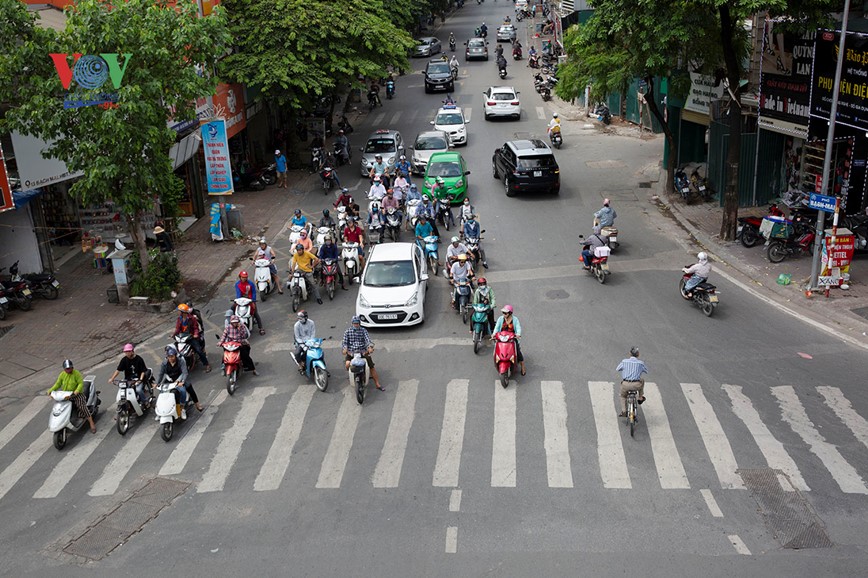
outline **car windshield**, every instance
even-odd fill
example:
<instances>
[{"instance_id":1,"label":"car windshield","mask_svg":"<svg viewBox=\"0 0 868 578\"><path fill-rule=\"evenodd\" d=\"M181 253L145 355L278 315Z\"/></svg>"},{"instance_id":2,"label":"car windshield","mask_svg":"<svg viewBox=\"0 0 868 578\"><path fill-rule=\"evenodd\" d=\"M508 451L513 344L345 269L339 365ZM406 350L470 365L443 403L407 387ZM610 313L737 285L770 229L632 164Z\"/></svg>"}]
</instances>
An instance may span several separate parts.
<instances>
[{"instance_id":1,"label":"car windshield","mask_svg":"<svg viewBox=\"0 0 868 578\"><path fill-rule=\"evenodd\" d=\"M462 175L461 167L458 162L438 162L430 165L429 164L428 177L458 177Z\"/></svg>"},{"instance_id":2,"label":"car windshield","mask_svg":"<svg viewBox=\"0 0 868 578\"><path fill-rule=\"evenodd\" d=\"M518 160L518 168L523 169L551 168L556 166L554 157L550 155L543 155L537 156L520 157Z\"/></svg>"},{"instance_id":3,"label":"car windshield","mask_svg":"<svg viewBox=\"0 0 868 578\"><path fill-rule=\"evenodd\" d=\"M442 62L438 63L430 63L427 70L428 74L452 74L448 63Z\"/></svg>"},{"instance_id":4,"label":"car windshield","mask_svg":"<svg viewBox=\"0 0 868 578\"><path fill-rule=\"evenodd\" d=\"M500 29L501 32L506 33L510 33L513 31L513 27L511 26L502 26Z\"/></svg>"},{"instance_id":5,"label":"car windshield","mask_svg":"<svg viewBox=\"0 0 868 578\"><path fill-rule=\"evenodd\" d=\"M483 48L484 46L484 41L480 39L473 39L468 42L468 46L471 48Z\"/></svg>"},{"instance_id":6,"label":"car windshield","mask_svg":"<svg viewBox=\"0 0 868 578\"><path fill-rule=\"evenodd\" d=\"M433 136L429 137L419 137L415 144L415 150L440 150L447 149L448 145L445 139L439 136Z\"/></svg>"},{"instance_id":7,"label":"car windshield","mask_svg":"<svg viewBox=\"0 0 868 578\"><path fill-rule=\"evenodd\" d=\"M431 43L429 39L420 39L419 42L419 46L426 46Z\"/></svg>"},{"instance_id":8,"label":"car windshield","mask_svg":"<svg viewBox=\"0 0 868 578\"><path fill-rule=\"evenodd\" d=\"M365 270L364 285L371 287L394 287L405 286L414 284L416 280L413 262L408 260L400 261L383 261L369 262Z\"/></svg>"},{"instance_id":9,"label":"car windshield","mask_svg":"<svg viewBox=\"0 0 868 578\"><path fill-rule=\"evenodd\" d=\"M501 92L497 92L492 94L492 99L498 101L510 101L515 99L515 95L512 93Z\"/></svg>"},{"instance_id":10,"label":"car windshield","mask_svg":"<svg viewBox=\"0 0 868 578\"><path fill-rule=\"evenodd\" d=\"M438 114L435 120L435 124L440 125L458 125L463 124L462 114L454 112L449 113L442 113Z\"/></svg>"},{"instance_id":11,"label":"car windshield","mask_svg":"<svg viewBox=\"0 0 868 578\"><path fill-rule=\"evenodd\" d=\"M365 153L382 153L395 152L396 148L395 141L392 139L370 139L367 144L365 151Z\"/></svg>"}]
</instances>

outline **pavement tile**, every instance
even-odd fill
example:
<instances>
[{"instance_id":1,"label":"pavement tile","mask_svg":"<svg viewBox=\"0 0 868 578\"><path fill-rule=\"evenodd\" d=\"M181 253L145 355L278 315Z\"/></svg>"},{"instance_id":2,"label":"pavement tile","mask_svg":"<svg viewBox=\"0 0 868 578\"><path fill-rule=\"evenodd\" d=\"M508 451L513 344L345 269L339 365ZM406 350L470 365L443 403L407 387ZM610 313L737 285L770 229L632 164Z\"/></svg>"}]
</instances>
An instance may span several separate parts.
<instances>
[{"instance_id":1,"label":"pavement tile","mask_svg":"<svg viewBox=\"0 0 868 578\"><path fill-rule=\"evenodd\" d=\"M13 379L21 379L33 372L30 369L8 360L0 361L0 375L8 376Z\"/></svg>"}]
</instances>

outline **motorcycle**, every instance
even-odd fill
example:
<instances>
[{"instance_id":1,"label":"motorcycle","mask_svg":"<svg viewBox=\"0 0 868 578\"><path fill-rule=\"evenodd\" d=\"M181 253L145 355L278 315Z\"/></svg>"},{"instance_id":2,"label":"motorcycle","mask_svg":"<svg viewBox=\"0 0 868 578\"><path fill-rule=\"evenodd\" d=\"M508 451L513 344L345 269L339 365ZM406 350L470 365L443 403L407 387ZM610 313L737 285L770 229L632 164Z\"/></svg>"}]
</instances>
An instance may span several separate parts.
<instances>
[{"instance_id":1,"label":"motorcycle","mask_svg":"<svg viewBox=\"0 0 868 578\"><path fill-rule=\"evenodd\" d=\"M518 46L514 47L512 53L513 59L517 61L522 59L523 55L522 49Z\"/></svg>"},{"instance_id":2,"label":"motorcycle","mask_svg":"<svg viewBox=\"0 0 868 578\"><path fill-rule=\"evenodd\" d=\"M178 351L178 355L185 359L189 373L190 371L191 373L194 368L198 358L190 343L193 339L192 334L184 332L174 336L174 343L172 346Z\"/></svg>"},{"instance_id":3,"label":"motorcycle","mask_svg":"<svg viewBox=\"0 0 868 578\"><path fill-rule=\"evenodd\" d=\"M173 437L175 421L180 422L186 421L187 417L187 410L194 405L188 394L185 404L176 404L176 400L173 391L177 386L177 381L169 381L167 377L163 382L157 385L159 393L155 405L155 419L162 425L161 437L165 442L169 442Z\"/></svg>"},{"instance_id":4,"label":"motorcycle","mask_svg":"<svg viewBox=\"0 0 868 578\"><path fill-rule=\"evenodd\" d=\"M684 201L689 203L690 193L691 195L690 183L683 169L680 169L674 172L674 182L676 191L678 192Z\"/></svg>"},{"instance_id":5,"label":"motorcycle","mask_svg":"<svg viewBox=\"0 0 868 578\"><path fill-rule=\"evenodd\" d=\"M425 257L428 262L428 267L430 271L437 271L437 264L439 260L438 251L438 237L433 235L425 237L423 240L424 244L424 253Z\"/></svg>"},{"instance_id":6,"label":"motorcycle","mask_svg":"<svg viewBox=\"0 0 868 578\"><path fill-rule=\"evenodd\" d=\"M0 289L2 289L5 297L9 302L5 305L13 304L21 310L26 311L32 309L32 297L33 293L24 280L19 278L19 280L0 281Z\"/></svg>"},{"instance_id":7,"label":"motorcycle","mask_svg":"<svg viewBox=\"0 0 868 578\"><path fill-rule=\"evenodd\" d=\"M324 194L328 194L337 183L335 174L335 170L330 166L326 165L320 172L320 176L322 183Z\"/></svg>"},{"instance_id":8,"label":"motorcycle","mask_svg":"<svg viewBox=\"0 0 868 578\"><path fill-rule=\"evenodd\" d=\"M436 219L441 222L447 231L449 231L450 227L454 225L454 216L451 209L451 203L453 196L449 194L446 201L442 201L438 203Z\"/></svg>"},{"instance_id":9,"label":"motorcycle","mask_svg":"<svg viewBox=\"0 0 868 578\"><path fill-rule=\"evenodd\" d=\"M489 319L489 312L491 308L487 301L486 302L472 305L473 311L471 321L474 353L477 354L484 337L490 334Z\"/></svg>"},{"instance_id":10,"label":"motorcycle","mask_svg":"<svg viewBox=\"0 0 868 578\"><path fill-rule=\"evenodd\" d=\"M482 254L480 247L481 238L473 237L465 237L464 242L468 250L468 257L474 269L475 269L482 258ZM482 233L486 231L484 230L479 232Z\"/></svg>"},{"instance_id":11,"label":"motorcycle","mask_svg":"<svg viewBox=\"0 0 868 578\"><path fill-rule=\"evenodd\" d=\"M342 248L342 255L341 255L348 283L352 286L354 278L356 278L360 275L359 266L359 243L343 243Z\"/></svg>"},{"instance_id":12,"label":"motorcycle","mask_svg":"<svg viewBox=\"0 0 868 578\"><path fill-rule=\"evenodd\" d=\"M391 100L394 96L395 92L395 82L392 80L387 80L385 86L387 99Z\"/></svg>"},{"instance_id":13,"label":"motorcycle","mask_svg":"<svg viewBox=\"0 0 868 578\"><path fill-rule=\"evenodd\" d=\"M315 249L314 253L317 254L319 248L325 244L325 237L330 236L334 239L334 232L332 227L325 226L321 226L316 229L316 233L314 241L314 245Z\"/></svg>"},{"instance_id":14,"label":"motorcycle","mask_svg":"<svg viewBox=\"0 0 868 578\"><path fill-rule=\"evenodd\" d=\"M342 166L351 162L352 155L349 147L343 147L338 141L333 144L333 155L337 161L338 166Z\"/></svg>"},{"instance_id":15,"label":"motorcycle","mask_svg":"<svg viewBox=\"0 0 868 578\"><path fill-rule=\"evenodd\" d=\"M813 254L814 247L814 242L816 235L815 230L809 225L803 223L801 217L797 217L794 221L794 233L783 239L771 239L768 243L766 250L767 259L771 262L776 263L782 262L786 257L791 255L796 256L806 254Z\"/></svg>"},{"instance_id":16,"label":"motorcycle","mask_svg":"<svg viewBox=\"0 0 868 578\"><path fill-rule=\"evenodd\" d=\"M53 300L58 297L60 284L52 274L48 273L31 273L23 275L19 275L18 260L9 267L10 281L15 282L25 282L33 295L38 295L47 300Z\"/></svg>"},{"instance_id":17,"label":"motorcycle","mask_svg":"<svg viewBox=\"0 0 868 578\"><path fill-rule=\"evenodd\" d=\"M499 71L498 74L500 79L505 79L507 75L507 71L506 67L499 67Z\"/></svg>"},{"instance_id":18,"label":"motorcycle","mask_svg":"<svg viewBox=\"0 0 868 578\"><path fill-rule=\"evenodd\" d=\"M459 74L459 66L457 62L452 62L450 66L450 69L453 80L458 80Z\"/></svg>"},{"instance_id":19,"label":"motorcycle","mask_svg":"<svg viewBox=\"0 0 868 578\"><path fill-rule=\"evenodd\" d=\"M311 226L309 222L307 225L292 225L290 228L290 235L289 239L291 247L294 247L299 241L301 237L301 232L305 230L307 231L309 237L311 237Z\"/></svg>"},{"instance_id":20,"label":"motorcycle","mask_svg":"<svg viewBox=\"0 0 868 578\"><path fill-rule=\"evenodd\" d=\"M453 305L456 313L460 313L462 317L462 321L465 325L468 320L468 313L471 296L471 288L470 281L465 277L453 282L454 287L453 292Z\"/></svg>"},{"instance_id":21,"label":"motorcycle","mask_svg":"<svg viewBox=\"0 0 868 578\"><path fill-rule=\"evenodd\" d=\"M357 402L361 405L364 401L366 390L370 377L370 369L366 359L359 353L355 353L350 363L349 376L350 382L355 386Z\"/></svg>"},{"instance_id":22,"label":"motorcycle","mask_svg":"<svg viewBox=\"0 0 868 578\"><path fill-rule=\"evenodd\" d=\"M555 148L560 149L563 142L561 132L559 127L555 127L550 133L550 140L552 144Z\"/></svg>"},{"instance_id":23,"label":"motorcycle","mask_svg":"<svg viewBox=\"0 0 868 578\"><path fill-rule=\"evenodd\" d=\"M268 259L255 259L254 264L255 268L254 273L254 282L261 299L264 303L266 301L267 297L273 290L271 273L270 269L271 261Z\"/></svg>"},{"instance_id":24,"label":"motorcycle","mask_svg":"<svg viewBox=\"0 0 868 578\"><path fill-rule=\"evenodd\" d=\"M763 237L760 233L760 229L762 222L762 217L756 216L738 217L737 237L745 248L750 248L756 245ZM773 203L769 205L768 216L784 216L784 213L778 208L777 204Z\"/></svg>"},{"instance_id":25,"label":"motorcycle","mask_svg":"<svg viewBox=\"0 0 868 578\"><path fill-rule=\"evenodd\" d=\"M618 240L618 229L613 226L606 226L601 228L601 236L607 238L607 242L610 248L613 252L620 244Z\"/></svg>"},{"instance_id":26,"label":"motorcycle","mask_svg":"<svg viewBox=\"0 0 868 578\"><path fill-rule=\"evenodd\" d=\"M144 381L134 380L114 380L112 383L118 386L117 400L116 429L121 436L126 435L130 425L130 419L133 414L140 418L150 409L153 398L149 392L146 398L145 386L151 389L152 373L148 368Z\"/></svg>"},{"instance_id":27,"label":"motorcycle","mask_svg":"<svg viewBox=\"0 0 868 578\"><path fill-rule=\"evenodd\" d=\"M539 63L539 55L535 53L531 55L530 54L528 62L528 66L532 68L539 68L540 64Z\"/></svg>"},{"instance_id":28,"label":"motorcycle","mask_svg":"<svg viewBox=\"0 0 868 578\"><path fill-rule=\"evenodd\" d=\"M495 366L499 374L502 387L507 389L510 378L514 375L517 365L517 361L516 338L514 333L507 331L501 331L493 334L492 339L495 343L494 354L493 354Z\"/></svg>"},{"instance_id":29,"label":"motorcycle","mask_svg":"<svg viewBox=\"0 0 868 578\"><path fill-rule=\"evenodd\" d=\"M407 220L408 230L411 228L415 228L418 220L417 216L422 202L420 199L414 199L407 201Z\"/></svg>"},{"instance_id":30,"label":"motorcycle","mask_svg":"<svg viewBox=\"0 0 868 578\"><path fill-rule=\"evenodd\" d=\"M325 160L325 153L323 147L312 147L311 150L310 173L316 173L321 171L323 167Z\"/></svg>"},{"instance_id":31,"label":"motorcycle","mask_svg":"<svg viewBox=\"0 0 868 578\"><path fill-rule=\"evenodd\" d=\"M317 338L307 340L302 347L304 358L305 375L310 379L312 377L317 388L322 392L326 391L330 374L327 370L324 360L324 356L322 346L323 339ZM297 365L299 360L295 358L295 352L290 350L290 354Z\"/></svg>"},{"instance_id":32,"label":"motorcycle","mask_svg":"<svg viewBox=\"0 0 868 578\"><path fill-rule=\"evenodd\" d=\"M384 236L384 226L382 220L375 218L368 223L367 240L370 245L382 243Z\"/></svg>"},{"instance_id":33,"label":"motorcycle","mask_svg":"<svg viewBox=\"0 0 868 578\"><path fill-rule=\"evenodd\" d=\"M265 185L269 186L273 185L277 182L277 178L276 163L272 162L263 169L261 171L261 178Z\"/></svg>"},{"instance_id":34,"label":"motorcycle","mask_svg":"<svg viewBox=\"0 0 868 578\"><path fill-rule=\"evenodd\" d=\"M681 294L684 299L688 299L698 306L706 316L710 317L713 313L714 309L719 303L716 286L704 281L692 289L690 298L685 289L686 282L692 277L692 274L684 273L680 282L679 288Z\"/></svg>"},{"instance_id":35,"label":"motorcycle","mask_svg":"<svg viewBox=\"0 0 868 578\"><path fill-rule=\"evenodd\" d=\"M241 362L240 351L242 343L235 341L226 341L221 346L223 349L222 361L224 374L227 379L227 391L229 395L233 395L236 389L238 377L242 366ZM220 336L216 336L219 340Z\"/></svg>"},{"instance_id":36,"label":"motorcycle","mask_svg":"<svg viewBox=\"0 0 868 578\"><path fill-rule=\"evenodd\" d=\"M451 52L455 52L456 50L456 42L454 38L450 38L449 41L449 47Z\"/></svg>"},{"instance_id":37,"label":"motorcycle","mask_svg":"<svg viewBox=\"0 0 868 578\"><path fill-rule=\"evenodd\" d=\"M701 198L705 201L710 201L712 197L707 187L707 182L705 178L700 175L698 167L691 174L690 179L690 185Z\"/></svg>"},{"instance_id":38,"label":"motorcycle","mask_svg":"<svg viewBox=\"0 0 868 578\"><path fill-rule=\"evenodd\" d=\"M347 225L347 209L345 205L340 205L336 208L337 214L337 225L338 227L336 240L342 238L343 232Z\"/></svg>"},{"instance_id":39,"label":"motorcycle","mask_svg":"<svg viewBox=\"0 0 868 578\"><path fill-rule=\"evenodd\" d=\"M322 268L321 277L327 293L330 300L333 300L336 288L336 281L338 269L338 265L336 259L325 259L322 263Z\"/></svg>"},{"instance_id":40,"label":"motorcycle","mask_svg":"<svg viewBox=\"0 0 868 578\"><path fill-rule=\"evenodd\" d=\"M868 250L868 214L858 214L844 217L842 224L843 227L848 229L854 234L854 245L856 251L863 251Z\"/></svg>"},{"instance_id":41,"label":"motorcycle","mask_svg":"<svg viewBox=\"0 0 868 578\"><path fill-rule=\"evenodd\" d=\"M263 171L255 171L248 163L243 163L240 170L233 171L233 188L237 191L245 191L249 190L256 191L261 191L265 189L266 183L263 177Z\"/></svg>"},{"instance_id":42,"label":"motorcycle","mask_svg":"<svg viewBox=\"0 0 868 578\"><path fill-rule=\"evenodd\" d=\"M65 391L53 391L50 395L54 401L49 418L49 430L53 435L53 443L57 450L62 450L68 441L68 432L75 432L79 430L87 423L87 419L79 417L78 412L69 399L71 392ZM85 397L88 410L94 420L97 416L99 406L101 402L99 398L100 391L96 391L95 376L89 375L84 378L84 387L82 392Z\"/></svg>"},{"instance_id":43,"label":"motorcycle","mask_svg":"<svg viewBox=\"0 0 868 578\"><path fill-rule=\"evenodd\" d=\"M345 134L348 135L352 133L354 129L347 119L346 115L341 115L340 120L338 123L338 128L344 131Z\"/></svg>"},{"instance_id":44,"label":"motorcycle","mask_svg":"<svg viewBox=\"0 0 868 578\"><path fill-rule=\"evenodd\" d=\"M6 318L9 301L3 288L0 285L0 320L4 320Z\"/></svg>"},{"instance_id":45,"label":"motorcycle","mask_svg":"<svg viewBox=\"0 0 868 578\"><path fill-rule=\"evenodd\" d=\"M377 91L371 90L367 93L369 111L372 111L379 103L381 106L378 95Z\"/></svg>"},{"instance_id":46,"label":"motorcycle","mask_svg":"<svg viewBox=\"0 0 868 578\"><path fill-rule=\"evenodd\" d=\"M594 247L594 253L591 258L590 269L587 271L598 280L602 284L604 284L607 276L610 275L608 260L611 250L607 245L602 247ZM580 261L584 264L584 263L580 257Z\"/></svg>"},{"instance_id":47,"label":"motorcycle","mask_svg":"<svg viewBox=\"0 0 868 578\"><path fill-rule=\"evenodd\" d=\"M254 318L253 313L253 309L255 306L254 302L250 299L243 297L239 297L233 300L235 304L235 310L234 314L240 318L242 324L246 326L248 330L252 332Z\"/></svg>"},{"instance_id":48,"label":"motorcycle","mask_svg":"<svg viewBox=\"0 0 868 578\"><path fill-rule=\"evenodd\" d=\"M292 308L293 312L296 312L300 303L308 300L308 290L305 277L303 272L299 270L295 270L292 274L292 276L287 284L287 286L292 296Z\"/></svg>"},{"instance_id":49,"label":"motorcycle","mask_svg":"<svg viewBox=\"0 0 868 578\"><path fill-rule=\"evenodd\" d=\"M596 105L593 114L598 117L596 119L600 121L607 125L611 124L611 114L608 106L605 102L601 102Z\"/></svg>"},{"instance_id":50,"label":"motorcycle","mask_svg":"<svg viewBox=\"0 0 868 578\"><path fill-rule=\"evenodd\" d=\"M391 238L392 241L396 242L400 239L401 225L401 220L397 211L394 207L390 207L387 211L386 216L386 235Z\"/></svg>"}]
</instances>

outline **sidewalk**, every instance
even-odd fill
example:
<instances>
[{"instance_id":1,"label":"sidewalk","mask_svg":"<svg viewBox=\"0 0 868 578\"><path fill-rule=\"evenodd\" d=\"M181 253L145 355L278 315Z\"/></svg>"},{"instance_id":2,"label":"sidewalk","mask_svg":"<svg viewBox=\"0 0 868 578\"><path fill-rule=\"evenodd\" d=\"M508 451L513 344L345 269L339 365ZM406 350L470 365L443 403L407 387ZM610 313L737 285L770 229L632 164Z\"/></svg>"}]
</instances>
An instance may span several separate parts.
<instances>
[{"instance_id":1,"label":"sidewalk","mask_svg":"<svg viewBox=\"0 0 868 578\"><path fill-rule=\"evenodd\" d=\"M59 298L55 301L35 300L32 311L9 310L6 320L0 323L0 349L3 353L0 362L0 405L4 396L13 395L11 390L26 392L51 385L59 374L61 361L69 357L83 373L107 359L118 355L123 344L127 342L138 344L173 325L176 314L151 314L128 310L125 305L108 304L106 290L115 283L112 275L93 270L91 254L78 254L60 267L56 274L62 285ZM218 243L210 242L209 219L205 216L193 224L175 245L187 295L198 307L206 303L217 288L240 261L248 257L258 236L264 236L271 242L283 229L293 209L302 205L305 193L317 189L316 175L298 172L290 173L287 190L272 186L261 192L246 192L233 195L232 202L241 209L245 239Z\"/></svg>"}]
</instances>

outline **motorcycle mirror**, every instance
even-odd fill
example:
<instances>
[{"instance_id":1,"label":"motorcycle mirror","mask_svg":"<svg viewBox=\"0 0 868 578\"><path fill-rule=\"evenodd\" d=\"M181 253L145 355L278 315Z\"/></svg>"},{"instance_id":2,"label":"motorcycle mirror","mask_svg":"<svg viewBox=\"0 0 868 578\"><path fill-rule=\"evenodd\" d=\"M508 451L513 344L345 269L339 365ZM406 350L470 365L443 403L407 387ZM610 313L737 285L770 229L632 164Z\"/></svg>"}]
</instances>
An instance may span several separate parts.
<instances>
[{"instance_id":1,"label":"motorcycle mirror","mask_svg":"<svg viewBox=\"0 0 868 578\"><path fill-rule=\"evenodd\" d=\"M359 148L360 152L364 152L364 147L361 147Z\"/></svg>"},{"instance_id":2,"label":"motorcycle mirror","mask_svg":"<svg viewBox=\"0 0 868 578\"><path fill-rule=\"evenodd\" d=\"M435 121L432 120L431 122L430 120L430 124L433 125L435 124Z\"/></svg>"},{"instance_id":3,"label":"motorcycle mirror","mask_svg":"<svg viewBox=\"0 0 868 578\"><path fill-rule=\"evenodd\" d=\"M578 237L579 239L583 239L584 237L584 236L580 234Z\"/></svg>"},{"instance_id":4,"label":"motorcycle mirror","mask_svg":"<svg viewBox=\"0 0 868 578\"><path fill-rule=\"evenodd\" d=\"M483 229L484 230L481 230L480 234L483 233L484 233L487 231Z\"/></svg>"}]
</instances>

